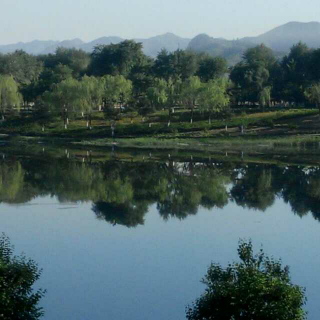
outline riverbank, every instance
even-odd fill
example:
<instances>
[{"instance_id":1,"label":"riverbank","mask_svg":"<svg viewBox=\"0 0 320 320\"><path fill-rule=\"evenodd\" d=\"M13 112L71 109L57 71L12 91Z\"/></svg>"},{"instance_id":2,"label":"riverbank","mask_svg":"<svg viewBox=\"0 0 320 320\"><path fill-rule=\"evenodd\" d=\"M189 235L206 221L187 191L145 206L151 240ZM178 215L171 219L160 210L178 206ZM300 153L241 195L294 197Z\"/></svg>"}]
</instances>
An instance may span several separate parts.
<instances>
[{"instance_id":1,"label":"riverbank","mask_svg":"<svg viewBox=\"0 0 320 320\"><path fill-rule=\"evenodd\" d=\"M318 114L318 110L314 109L285 109L280 110L235 114L229 119L218 119L213 121L209 124L202 114L193 117L195 122L191 123L187 120L188 112L177 112L172 118L168 126L168 115L163 112L158 112L145 117L136 116L131 118L124 114L117 121L111 120L105 120L103 112L95 113L92 117L91 127L87 128L85 119L74 115L65 129L63 122L59 117L53 118L46 122L42 118L26 117L13 117L1 123L0 128L0 134L16 135L33 137L52 138L63 138L77 140L87 140L112 138L112 133L111 126L114 126L114 138L118 139L142 139L146 138L163 139L186 139L203 138L228 139L237 138L244 136L248 138L264 137L290 136L304 134L320 134L320 130Z\"/></svg>"}]
</instances>

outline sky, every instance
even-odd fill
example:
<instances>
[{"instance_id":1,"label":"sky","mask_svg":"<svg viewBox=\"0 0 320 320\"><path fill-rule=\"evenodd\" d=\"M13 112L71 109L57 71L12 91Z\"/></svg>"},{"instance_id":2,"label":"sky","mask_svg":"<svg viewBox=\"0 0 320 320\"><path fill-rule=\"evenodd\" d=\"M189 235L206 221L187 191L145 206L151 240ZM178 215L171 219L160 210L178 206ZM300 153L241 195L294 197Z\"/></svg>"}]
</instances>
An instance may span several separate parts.
<instances>
[{"instance_id":1,"label":"sky","mask_svg":"<svg viewBox=\"0 0 320 320\"><path fill-rule=\"evenodd\" d=\"M21 41L26 42L34 40L62 40L79 38L85 41L90 41L103 36L118 36L129 39L136 38L145 38L171 32L183 37L191 38L200 33L205 33L214 37L223 37L227 39L234 39L246 36L255 36L263 33L273 28L291 21L307 22L320 20L319 13L319 0L179 0L0 0L0 44L7 44Z\"/></svg>"}]
</instances>

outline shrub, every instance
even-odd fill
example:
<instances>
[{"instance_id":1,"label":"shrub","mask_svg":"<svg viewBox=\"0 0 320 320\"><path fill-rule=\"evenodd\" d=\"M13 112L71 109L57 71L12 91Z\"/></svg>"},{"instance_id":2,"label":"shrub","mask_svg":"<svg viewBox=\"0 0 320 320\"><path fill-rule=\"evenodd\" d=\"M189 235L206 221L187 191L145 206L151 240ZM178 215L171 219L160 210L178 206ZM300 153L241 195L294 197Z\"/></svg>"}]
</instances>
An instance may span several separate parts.
<instances>
[{"instance_id":1,"label":"shrub","mask_svg":"<svg viewBox=\"0 0 320 320\"><path fill-rule=\"evenodd\" d=\"M38 303L44 294L44 290L33 291L32 287L35 282L40 277L41 271L33 260L27 259L23 256L18 257L13 255L13 249L8 238L4 234L0 238L0 319L7 320L30 320L39 319L43 314L42 308L38 307Z\"/></svg>"},{"instance_id":2,"label":"shrub","mask_svg":"<svg viewBox=\"0 0 320 320\"><path fill-rule=\"evenodd\" d=\"M263 249L257 254L253 256L253 249L251 241L248 242L240 241L238 251L241 262L229 264L227 268L223 269L219 264L211 264L205 277L202 281L207 287L203 295L187 308L187 319L192 320L219 320L233 320L237 319L264 320L299 320L306 319L306 315L302 308L305 302L304 291L301 287L292 284L289 275L289 267L281 267L281 262L265 256Z\"/></svg>"}]
</instances>

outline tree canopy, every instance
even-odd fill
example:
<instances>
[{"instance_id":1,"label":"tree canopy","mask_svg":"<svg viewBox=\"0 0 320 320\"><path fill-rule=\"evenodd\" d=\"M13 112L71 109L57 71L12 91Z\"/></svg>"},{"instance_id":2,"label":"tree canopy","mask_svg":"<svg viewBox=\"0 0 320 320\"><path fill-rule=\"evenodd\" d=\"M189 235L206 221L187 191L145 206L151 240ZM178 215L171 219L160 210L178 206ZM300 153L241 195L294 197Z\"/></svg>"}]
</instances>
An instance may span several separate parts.
<instances>
[{"instance_id":1,"label":"tree canopy","mask_svg":"<svg viewBox=\"0 0 320 320\"><path fill-rule=\"evenodd\" d=\"M39 278L41 274L41 271L33 260L25 258L24 256L13 256L13 248L8 238L3 233L0 237L0 315L1 319L8 320L33 320L41 318L44 313L42 308L38 305L40 300L44 295L44 291L40 289L36 291L33 290L33 285Z\"/></svg>"},{"instance_id":2,"label":"tree canopy","mask_svg":"<svg viewBox=\"0 0 320 320\"><path fill-rule=\"evenodd\" d=\"M302 307L305 302L304 289L296 285L292 284L289 273L289 268L281 266L281 261L266 256L262 249L254 256L252 242L240 241L238 251L240 262L235 262L229 265L224 269L218 264L211 264L205 277L202 281L206 286L205 293L190 306L187 309L187 320L231 320L235 319L268 320L301 320L306 319L306 315Z\"/></svg>"}]
</instances>

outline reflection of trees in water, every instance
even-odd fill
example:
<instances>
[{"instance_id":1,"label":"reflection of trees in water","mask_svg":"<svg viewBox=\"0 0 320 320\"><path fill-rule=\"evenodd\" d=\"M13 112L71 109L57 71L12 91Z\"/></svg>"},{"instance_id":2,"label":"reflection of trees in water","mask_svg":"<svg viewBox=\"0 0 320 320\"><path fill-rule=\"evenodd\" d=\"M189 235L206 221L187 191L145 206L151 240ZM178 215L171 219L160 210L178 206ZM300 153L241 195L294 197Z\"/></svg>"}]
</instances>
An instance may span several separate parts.
<instances>
[{"instance_id":1,"label":"reflection of trees in water","mask_svg":"<svg viewBox=\"0 0 320 320\"><path fill-rule=\"evenodd\" d=\"M284 178L287 182L284 187L282 193L283 198L285 202L290 204L294 213L298 214L300 216L304 216L311 211L315 219L320 220L320 205L319 207L320 199L320 168L314 168L291 167L286 170L284 174Z\"/></svg>"},{"instance_id":2,"label":"reflection of trees in water","mask_svg":"<svg viewBox=\"0 0 320 320\"><path fill-rule=\"evenodd\" d=\"M0 202L10 203L15 204L24 203L29 201L36 195L33 191L31 186L26 182L25 172L22 167L21 163L17 161L12 161L8 162L4 162L0 164Z\"/></svg>"},{"instance_id":3,"label":"reflection of trees in water","mask_svg":"<svg viewBox=\"0 0 320 320\"><path fill-rule=\"evenodd\" d=\"M274 181L277 177L275 175L275 168L267 168L267 169L262 166L254 165L256 166L249 166L244 170L242 170L242 178L238 179L235 184L231 191L231 196L234 201L239 205L243 207L253 208L259 210L264 211L274 203L277 190L277 186L275 185Z\"/></svg>"},{"instance_id":4,"label":"reflection of trees in water","mask_svg":"<svg viewBox=\"0 0 320 320\"><path fill-rule=\"evenodd\" d=\"M137 205L132 203L126 203L120 204L114 203L109 203L100 201L93 204L92 210L96 215L98 219L104 220L114 225L118 224L123 225L129 227L135 227L138 225L144 225L144 216L148 210L148 204L140 202Z\"/></svg>"},{"instance_id":5,"label":"reflection of trees in water","mask_svg":"<svg viewBox=\"0 0 320 320\"><path fill-rule=\"evenodd\" d=\"M21 203L29 201L34 197L48 195L55 196L62 202L92 201L94 211L98 218L103 219L113 224L120 224L131 227L143 224L145 215L150 204L155 204L163 219L174 217L181 219L197 213L200 207L209 209L216 208L222 208L231 200L243 207L264 211L273 204L277 197L281 197L291 205L293 212L301 216L311 211L316 219L320 219L320 210L318 205L320 198L320 168L286 167L280 167L273 165L218 163L205 163L179 162L169 161L165 163L149 162L134 163L130 162L111 161L102 163L84 163L65 160L36 159L29 158L22 160L7 160L0 162L0 201L8 203Z\"/></svg>"}]
</instances>

